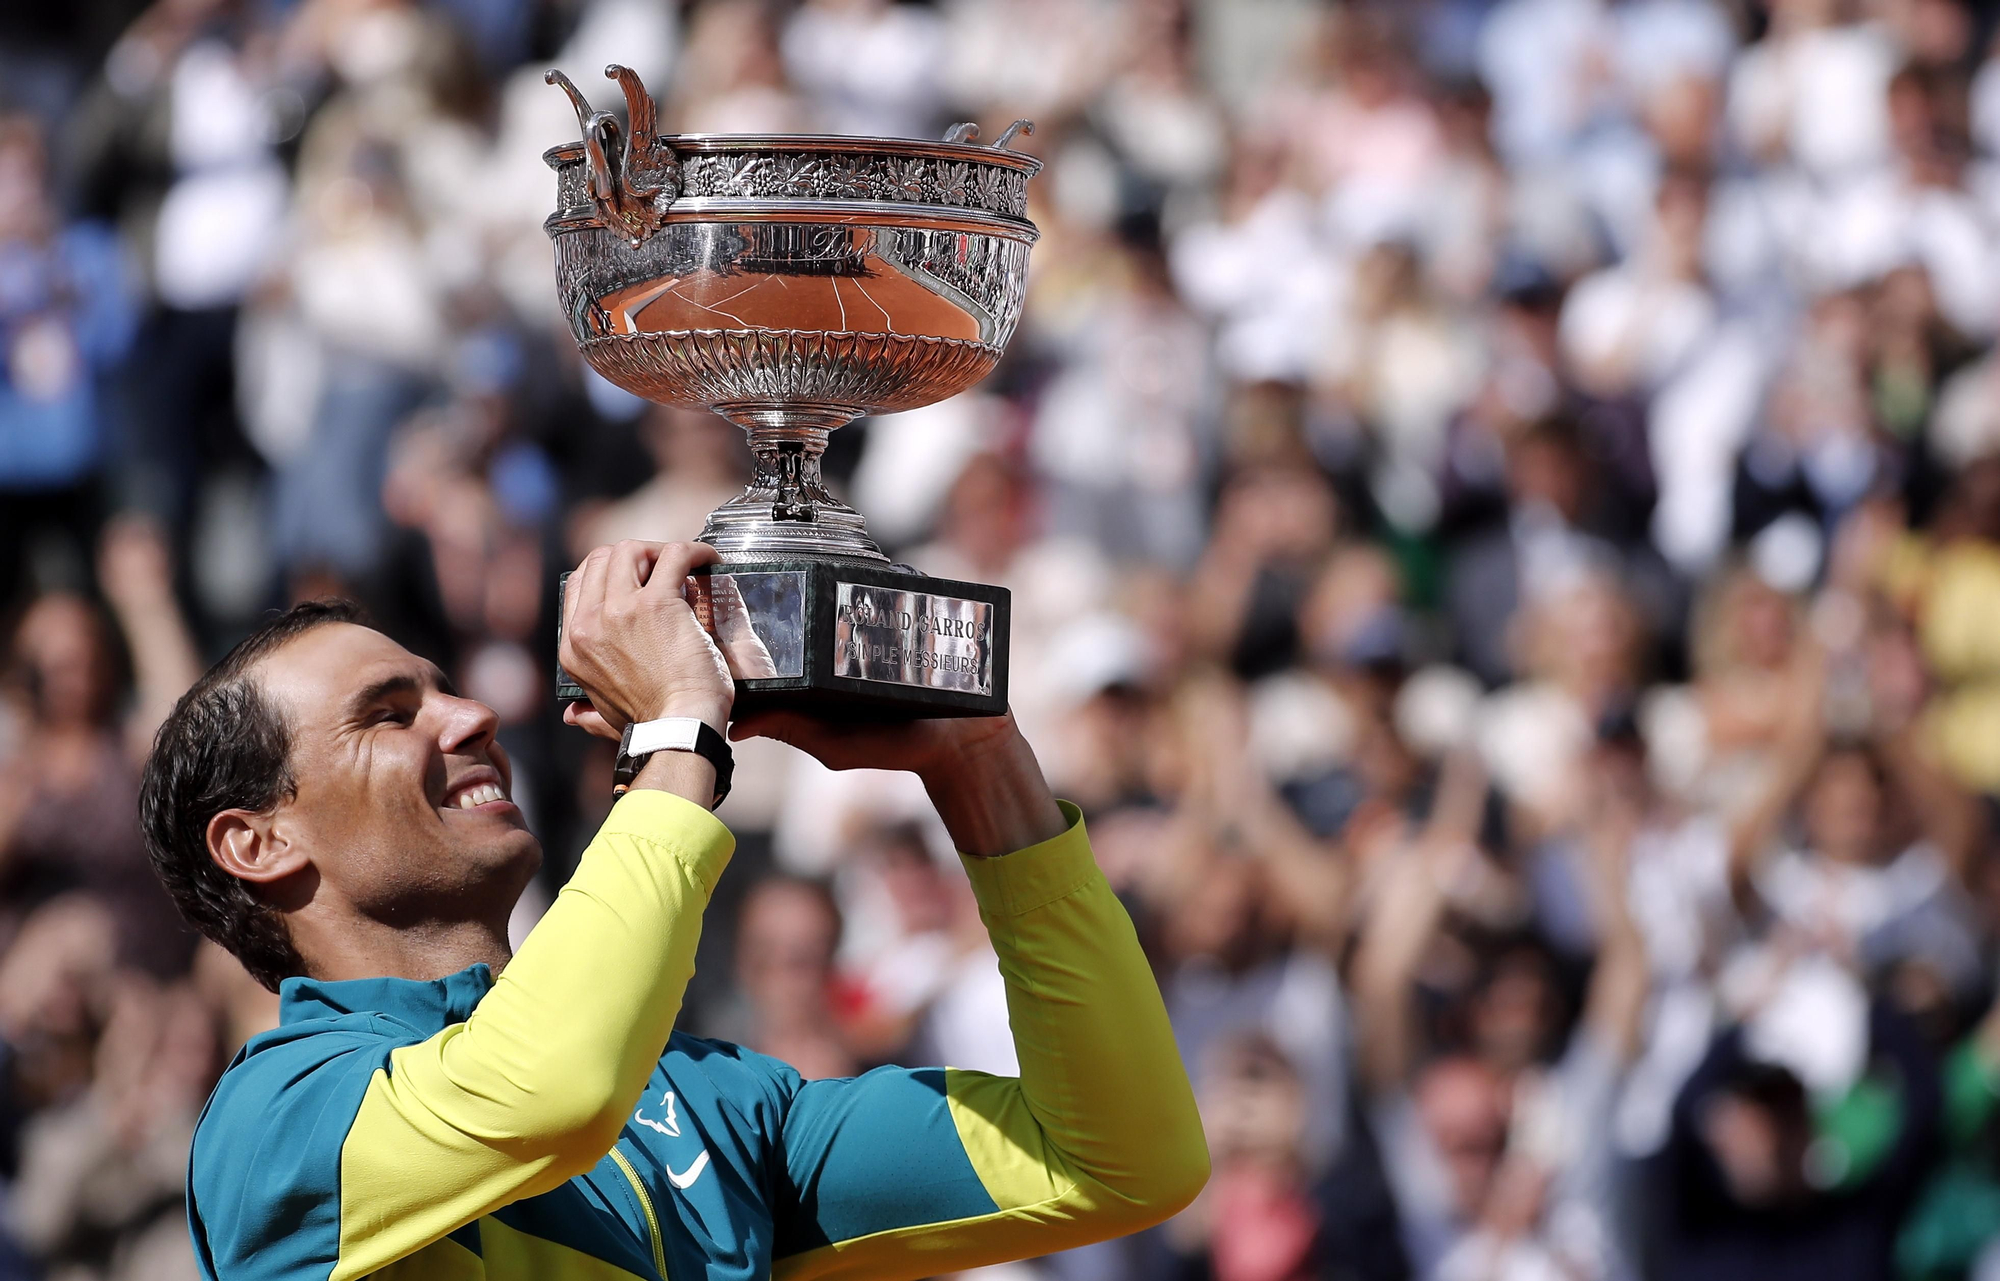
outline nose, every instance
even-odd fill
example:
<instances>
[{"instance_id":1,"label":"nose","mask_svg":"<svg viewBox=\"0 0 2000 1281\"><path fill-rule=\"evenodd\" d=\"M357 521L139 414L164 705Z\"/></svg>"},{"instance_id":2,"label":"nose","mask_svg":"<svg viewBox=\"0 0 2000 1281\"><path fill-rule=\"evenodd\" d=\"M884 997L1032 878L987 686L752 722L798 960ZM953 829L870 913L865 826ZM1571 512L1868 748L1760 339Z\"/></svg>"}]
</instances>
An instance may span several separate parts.
<instances>
[{"instance_id":1,"label":"nose","mask_svg":"<svg viewBox=\"0 0 2000 1281\"><path fill-rule=\"evenodd\" d=\"M438 694L442 709L439 737L439 748L447 754L474 754L491 745L497 733L499 723L497 714L492 708L478 701L452 695Z\"/></svg>"}]
</instances>

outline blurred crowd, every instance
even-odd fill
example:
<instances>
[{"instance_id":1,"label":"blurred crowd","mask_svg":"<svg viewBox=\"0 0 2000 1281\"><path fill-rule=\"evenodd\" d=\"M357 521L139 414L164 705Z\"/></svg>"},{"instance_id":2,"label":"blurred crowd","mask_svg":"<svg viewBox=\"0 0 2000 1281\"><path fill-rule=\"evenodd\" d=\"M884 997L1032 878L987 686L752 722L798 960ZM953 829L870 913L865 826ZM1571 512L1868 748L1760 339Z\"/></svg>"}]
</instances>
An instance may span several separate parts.
<instances>
[{"instance_id":1,"label":"blurred crowd","mask_svg":"<svg viewBox=\"0 0 2000 1281\"><path fill-rule=\"evenodd\" d=\"M180 1191L192 1121L232 1049L275 1017L275 999L181 927L148 871L132 807L152 728L197 671L274 605L344 594L500 713L521 801L549 854L516 923L525 932L609 807L609 752L560 724L553 698L554 577L600 541L687 537L748 475L741 434L714 416L647 406L584 369L556 311L542 150L577 134L547 65L589 84L611 60L639 69L671 130L941 134L953 121L1035 120L1034 250L1025 323L993 379L953 401L838 431L827 467L888 547L927 572L1010 587L1015 709L1060 793L1077 800L1155 963L1206 1120L1216 1175L1192 1209L1142 1237L992 1272L1011 1281L2000 1279L2000 14L1956 0L270 0L75 0L0 7L0 1281L173 1281L192 1276ZM726 816L742 844L714 907L683 1022L831 1077L889 1061L1013 1068L1000 976L942 834L906 776L828 773L776 744L745 744Z\"/></svg>"}]
</instances>

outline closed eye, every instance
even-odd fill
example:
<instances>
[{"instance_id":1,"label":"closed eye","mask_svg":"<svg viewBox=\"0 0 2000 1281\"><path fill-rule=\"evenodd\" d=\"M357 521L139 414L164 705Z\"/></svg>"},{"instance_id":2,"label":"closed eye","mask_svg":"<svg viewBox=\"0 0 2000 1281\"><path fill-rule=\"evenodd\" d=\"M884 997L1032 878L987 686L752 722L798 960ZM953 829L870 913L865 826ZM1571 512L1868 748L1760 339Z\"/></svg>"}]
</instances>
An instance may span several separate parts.
<instances>
[{"instance_id":1,"label":"closed eye","mask_svg":"<svg viewBox=\"0 0 2000 1281\"><path fill-rule=\"evenodd\" d=\"M347 724L367 728L390 723L413 723L425 695L425 684L417 678L407 673L398 673L358 690L348 702Z\"/></svg>"}]
</instances>

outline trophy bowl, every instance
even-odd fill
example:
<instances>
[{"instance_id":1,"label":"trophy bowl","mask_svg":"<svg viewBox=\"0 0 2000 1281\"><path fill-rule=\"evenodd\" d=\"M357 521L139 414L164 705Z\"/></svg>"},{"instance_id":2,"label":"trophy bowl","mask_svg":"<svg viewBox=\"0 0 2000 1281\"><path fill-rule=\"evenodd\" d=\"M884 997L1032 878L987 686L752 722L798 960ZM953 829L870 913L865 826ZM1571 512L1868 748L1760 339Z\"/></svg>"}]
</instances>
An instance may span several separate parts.
<instances>
[{"instance_id":1,"label":"trophy bowl","mask_svg":"<svg viewBox=\"0 0 2000 1281\"><path fill-rule=\"evenodd\" d=\"M654 402L711 408L747 431L755 468L747 490L709 515L701 536L726 562L707 578L699 606L738 674L739 706L837 702L894 715L991 714L1004 709L1007 593L991 586L943 582L890 564L858 513L827 490L820 470L830 432L860 415L918 408L964 391L991 373L1021 316L1034 225L1026 219L1026 184L1041 162L1006 146L1031 124L1016 121L993 146L977 145L977 126L956 125L944 141L807 135L660 135L653 101L631 70L607 67L625 95L627 122L593 107L563 74L549 72L575 106L583 140L544 153L557 178L557 210L548 218L560 303L584 359L614 385Z\"/></svg>"}]
</instances>

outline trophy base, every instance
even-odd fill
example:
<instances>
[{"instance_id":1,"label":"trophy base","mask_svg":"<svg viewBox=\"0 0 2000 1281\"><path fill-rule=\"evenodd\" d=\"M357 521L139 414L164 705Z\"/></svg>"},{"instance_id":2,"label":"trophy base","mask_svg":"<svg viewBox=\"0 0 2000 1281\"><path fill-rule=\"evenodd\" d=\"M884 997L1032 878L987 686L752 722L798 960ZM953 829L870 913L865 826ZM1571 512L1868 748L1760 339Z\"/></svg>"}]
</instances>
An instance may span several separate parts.
<instances>
[{"instance_id":1,"label":"trophy base","mask_svg":"<svg viewBox=\"0 0 2000 1281\"><path fill-rule=\"evenodd\" d=\"M689 600L728 660L737 687L732 719L776 709L853 722L998 715L1007 710L1007 660L1011 595L1005 588L929 577L907 569L823 560L794 559L721 564L696 570ZM586 697L558 668L558 699L569 703Z\"/></svg>"}]
</instances>

